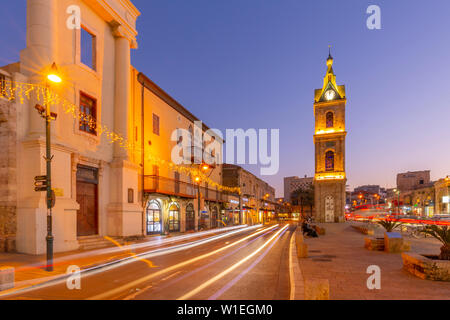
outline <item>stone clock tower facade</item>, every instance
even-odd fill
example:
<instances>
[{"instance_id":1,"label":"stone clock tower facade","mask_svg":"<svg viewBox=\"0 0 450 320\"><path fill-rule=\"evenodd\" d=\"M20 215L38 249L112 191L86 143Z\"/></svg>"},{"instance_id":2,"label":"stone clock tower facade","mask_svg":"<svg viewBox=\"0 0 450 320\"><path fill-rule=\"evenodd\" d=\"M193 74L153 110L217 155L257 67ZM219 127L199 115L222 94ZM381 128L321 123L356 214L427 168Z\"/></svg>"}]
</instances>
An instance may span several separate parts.
<instances>
[{"instance_id":1,"label":"stone clock tower facade","mask_svg":"<svg viewBox=\"0 0 450 320\"><path fill-rule=\"evenodd\" d=\"M315 133L314 137L315 151L315 177L314 181L315 191L315 222L336 223L345 222L346 185L345 158L345 146L346 134L345 117L346 99L345 86L336 84L336 77L333 70L333 59L330 52L327 62L327 70L322 88L315 90L314 112L315 118Z\"/></svg>"}]
</instances>

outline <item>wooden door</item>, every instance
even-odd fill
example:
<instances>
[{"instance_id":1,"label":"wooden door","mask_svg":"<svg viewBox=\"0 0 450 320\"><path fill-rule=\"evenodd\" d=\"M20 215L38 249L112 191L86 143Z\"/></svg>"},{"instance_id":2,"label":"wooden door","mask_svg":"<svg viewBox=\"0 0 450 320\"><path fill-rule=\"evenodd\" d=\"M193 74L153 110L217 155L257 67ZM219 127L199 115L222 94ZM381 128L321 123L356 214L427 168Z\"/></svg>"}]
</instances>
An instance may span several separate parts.
<instances>
[{"instance_id":1,"label":"wooden door","mask_svg":"<svg viewBox=\"0 0 450 320\"><path fill-rule=\"evenodd\" d=\"M195 213L194 208L192 205L188 205L186 209L186 231L191 231L195 230Z\"/></svg>"},{"instance_id":2,"label":"wooden door","mask_svg":"<svg viewBox=\"0 0 450 320\"><path fill-rule=\"evenodd\" d=\"M334 222L335 217L335 209L334 200L333 196L327 196L325 199L325 221L326 223L330 223Z\"/></svg>"},{"instance_id":3,"label":"wooden door","mask_svg":"<svg viewBox=\"0 0 450 320\"><path fill-rule=\"evenodd\" d=\"M83 182L77 181L77 201L80 205L80 209L77 213L77 236L89 236L98 234L98 192L97 185L92 183Z\"/></svg>"}]
</instances>

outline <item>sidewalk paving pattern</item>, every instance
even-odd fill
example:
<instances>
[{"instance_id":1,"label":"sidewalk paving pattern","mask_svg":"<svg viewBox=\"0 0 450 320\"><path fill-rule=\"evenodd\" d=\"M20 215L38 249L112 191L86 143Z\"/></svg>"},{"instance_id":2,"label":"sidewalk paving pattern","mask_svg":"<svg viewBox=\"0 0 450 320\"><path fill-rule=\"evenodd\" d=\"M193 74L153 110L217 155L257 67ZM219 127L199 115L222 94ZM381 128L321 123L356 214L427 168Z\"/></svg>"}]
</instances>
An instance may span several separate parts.
<instances>
[{"instance_id":1,"label":"sidewalk paving pattern","mask_svg":"<svg viewBox=\"0 0 450 320\"><path fill-rule=\"evenodd\" d=\"M319 238L309 238L305 240L309 251L309 258L299 260L304 279L328 279L330 284L330 300L398 300L402 299L411 300L426 300L443 299L450 300L450 283L425 280L417 278L403 270L401 254L392 254L381 252L370 251L364 248L364 240L365 236L352 228L350 223L342 224L318 224L326 229L326 235ZM439 254L440 243L434 239L419 239L407 238L411 243L411 252ZM381 290L368 290L367 285L367 280L371 274L366 274L367 268L372 265L378 265L381 269ZM382 236L383 230L377 227L375 236Z\"/></svg>"}]
</instances>

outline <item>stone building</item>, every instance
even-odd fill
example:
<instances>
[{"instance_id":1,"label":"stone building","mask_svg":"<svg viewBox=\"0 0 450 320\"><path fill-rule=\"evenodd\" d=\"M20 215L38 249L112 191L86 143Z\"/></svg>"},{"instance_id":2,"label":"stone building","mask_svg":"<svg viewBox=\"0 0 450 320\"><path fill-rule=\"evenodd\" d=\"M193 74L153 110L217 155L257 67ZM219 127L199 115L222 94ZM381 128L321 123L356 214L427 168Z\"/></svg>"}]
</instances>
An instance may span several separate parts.
<instances>
[{"instance_id":1,"label":"stone building","mask_svg":"<svg viewBox=\"0 0 450 320\"><path fill-rule=\"evenodd\" d=\"M414 188L423 186L429 184L431 181L430 174L430 170L427 170L423 171L419 171L403 173L399 173L397 176L397 189L401 191L413 190Z\"/></svg>"},{"instance_id":2,"label":"stone building","mask_svg":"<svg viewBox=\"0 0 450 320\"><path fill-rule=\"evenodd\" d=\"M420 185L416 185L412 190L404 191L400 193L400 202L403 207L407 208L409 213L419 216L428 217L432 217L435 213L435 185L432 181L431 183Z\"/></svg>"},{"instance_id":3,"label":"stone building","mask_svg":"<svg viewBox=\"0 0 450 320\"><path fill-rule=\"evenodd\" d=\"M147 235L156 232L197 230L201 218L205 227L215 227L216 214L223 206L224 196L218 190L221 180L221 166L211 165L210 179L193 184L189 174L178 174L168 164L171 158L169 150L178 143L171 140L170 134L178 129L189 129L198 119L161 89L131 66L130 51L138 48L136 22L140 13L130 0L27 0L27 47L20 53L20 62L0 68L1 91L0 98L0 146L4 151L0 157L0 182L2 186L0 208L0 247L12 247L14 239L19 253L42 254L46 251L47 210L44 192L34 192L34 177L46 175L45 149L45 122L35 109L35 105L50 103L51 111L57 114L57 120L52 122L52 184L56 197L53 219L54 251L60 252L78 249L88 242L104 241L103 236L122 238ZM80 7L81 24L80 29L68 27L68 8ZM55 62L62 79L60 84L51 84L46 78ZM149 155L158 155L163 165L155 165ZM59 99L45 99L47 91L58 95ZM201 137L209 129L205 124L200 130Z\"/></svg>"},{"instance_id":4,"label":"stone building","mask_svg":"<svg viewBox=\"0 0 450 320\"><path fill-rule=\"evenodd\" d=\"M347 133L345 119L346 97L345 86L336 84L336 77L333 70L333 59L330 53L326 63L327 65L327 71L322 88L315 90L314 110L315 120L315 133L314 137L315 151L315 176L314 180L315 190L315 217L317 222L345 222L346 186L345 157L345 141Z\"/></svg>"},{"instance_id":5,"label":"stone building","mask_svg":"<svg viewBox=\"0 0 450 320\"><path fill-rule=\"evenodd\" d=\"M160 233L164 230L172 232L196 231L200 228L215 228L222 225L223 216L228 197L226 193L219 191L217 186L210 186L207 181L194 182L192 176L184 172L180 172L168 166L155 164L150 161L150 156L155 155L167 163L171 163L172 151L179 141L172 139L173 132L180 132L180 140L187 137L181 135L181 130L185 130L191 136L190 151L192 158L195 153L194 137L203 137L211 130L204 124L197 128L195 123L201 121L143 74L134 70L132 81L135 100L134 125L138 132L144 132L135 139L143 152L135 152L133 161L140 164L143 174L139 179L144 198L146 229L145 233L149 235ZM219 161L215 164L207 167L205 172L212 181L222 184L222 167L221 163L223 144L223 139L214 135L214 139L218 144L216 156ZM202 169L203 160L196 164L192 159L185 159L193 163L183 166L187 169ZM204 147L201 141L200 146Z\"/></svg>"},{"instance_id":6,"label":"stone building","mask_svg":"<svg viewBox=\"0 0 450 320\"><path fill-rule=\"evenodd\" d=\"M265 182L246 170L239 166L230 164L223 164L223 184L230 187L241 187L241 194L239 198L240 206L242 209L242 215L241 219L242 223L247 224L263 223L267 221L269 217L275 216L275 189Z\"/></svg>"},{"instance_id":7,"label":"stone building","mask_svg":"<svg viewBox=\"0 0 450 320\"><path fill-rule=\"evenodd\" d=\"M0 155L0 186L2 186L0 193L0 252L9 251L15 251L15 239L17 227L16 226L17 220L16 216L17 200L16 194L17 192L17 167L16 160L17 152L16 148L17 120L18 112L16 104L10 102L5 98L0 95L0 149L2 152ZM5 81L11 81L11 74L5 70L0 70L0 88L3 92L6 86Z\"/></svg>"},{"instance_id":8,"label":"stone building","mask_svg":"<svg viewBox=\"0 0 450 320\"><path fill-rule=\"evenodd\" d=\"M293 192L301 188L301 189L305 190L312 186L314 181L314 178L305 176L304 178L300 178L296 176L292 177L285 177L284 180L284 197L285 201L292 201L291 197Z\"/></svg>"},{"instance_id":9,"label":"stone building","mask_svg":"<svg viewBox=\"0 0 450 320\"><path fill-rule=\"evenodd\" d=\"M438 180L435 184L435 213L438 214L450 214L450 176L446 176L448 177Z\"/></svg>"}]
</instances>

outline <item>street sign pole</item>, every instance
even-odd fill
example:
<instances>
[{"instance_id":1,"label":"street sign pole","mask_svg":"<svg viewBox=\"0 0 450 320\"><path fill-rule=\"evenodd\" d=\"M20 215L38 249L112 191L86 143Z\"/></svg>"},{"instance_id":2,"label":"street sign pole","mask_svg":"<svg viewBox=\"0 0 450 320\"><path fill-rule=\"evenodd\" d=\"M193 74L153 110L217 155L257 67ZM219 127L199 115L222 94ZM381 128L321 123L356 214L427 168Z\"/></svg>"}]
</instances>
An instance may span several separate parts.
<instances>
[{"instance_id":1,"label":"street sign pole","mask_svg":"<svg viewBox=\"0 0 450 320\"><path fill-rule=\"evenodd\" d=\"M53 271L53 246L54 238L52 232L52 194L51 171L51 164L52 160L51 149L51 120L50 103L47 102L46 107L46 112L45 116L46 124L46 165L47 187L47 223L47 234L46 238L47 252L47 260L46 271L51 272Z\"/></svg>"}]
</instances>

